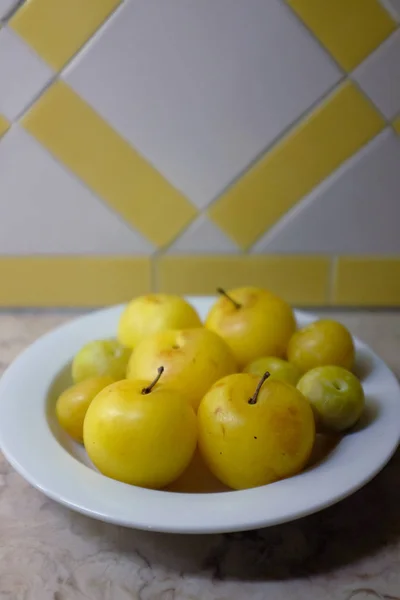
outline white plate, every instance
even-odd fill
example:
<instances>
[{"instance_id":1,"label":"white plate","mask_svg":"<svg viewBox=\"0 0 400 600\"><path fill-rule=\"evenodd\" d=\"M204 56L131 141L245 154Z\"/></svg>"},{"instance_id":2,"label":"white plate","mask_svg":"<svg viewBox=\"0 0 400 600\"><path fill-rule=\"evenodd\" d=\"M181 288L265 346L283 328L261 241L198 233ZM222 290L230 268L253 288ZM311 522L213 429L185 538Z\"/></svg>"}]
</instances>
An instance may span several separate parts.
<instances>
[{"instance_id":1,"label":"white plate","mask_svg":"<svg viewBox=\"0 0 400 600\"><path fill-rule=\"evenodd\" d=\"M378 473L396 449L400 436L400 390L397 380L387 366L364 344L356 339L357 367L366 393L367 409L361 422L354 432L345 436L335 448L323 461L297 476L256 489L206 494L187 494L141 489L106 478L92 468L83 449L63 435L54 418L54 401L56 396L69 382L69 364L72 357L84 343L97 338L114 336L122 307L115 307L90 314L69 323L44 336L23 352L0 380L0 445L9 462L29 482L51 498L77 511L101 520L130 527L166 532L189 533L203 533L236 531L268 526L299 518L333 504L357 490ZM191 298L192 303L204 318L213 298ZM299 311L296 315L300 326L314 319Z\"/></svg>"}]
</instances>

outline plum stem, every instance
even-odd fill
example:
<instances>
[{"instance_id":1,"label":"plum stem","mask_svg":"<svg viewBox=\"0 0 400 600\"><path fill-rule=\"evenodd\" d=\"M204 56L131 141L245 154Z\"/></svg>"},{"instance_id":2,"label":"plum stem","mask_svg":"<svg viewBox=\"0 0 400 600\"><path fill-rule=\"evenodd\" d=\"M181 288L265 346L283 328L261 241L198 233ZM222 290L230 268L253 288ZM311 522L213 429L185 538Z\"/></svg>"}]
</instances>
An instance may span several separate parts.
<instances>
[{"instance_id":1,"label":"plum stem","mask_svg":"<svg viewBox=\"0 0 400 600\"><path fill-rule=\"evenodd\" d=\"M257 403L258 396L262 386L266 380L270 377L270 374L267 370L263 375L261 379L258 384L254 394L248 401L249 404L253 405Z\"/></svg>"},{"instance_id":2,"label":"plum stem","mask_svg":"<svg viewBox=\"0 0 400 600\"><path fill-rule=\"evenodd\" d=\"M219 287L218 286L217 291L218 293L226 298L234 305L236 309L240 309L242 306L242 305L234 300L223 288Z\"/></svg>"},{"instance_id":3,"label":"plum stem","mask_svg":"<svg viewBox=\"0 0 400 600\"><path fill-rule=\"evenodd\" d=\"M150 385L142 389L142 394L145 395L150 393L159 380L161 376L164 371L164 367L162 366L160 366L157 371L158 371L158 373L156 377L150 384Z\"/></svg>"}]
</instances>

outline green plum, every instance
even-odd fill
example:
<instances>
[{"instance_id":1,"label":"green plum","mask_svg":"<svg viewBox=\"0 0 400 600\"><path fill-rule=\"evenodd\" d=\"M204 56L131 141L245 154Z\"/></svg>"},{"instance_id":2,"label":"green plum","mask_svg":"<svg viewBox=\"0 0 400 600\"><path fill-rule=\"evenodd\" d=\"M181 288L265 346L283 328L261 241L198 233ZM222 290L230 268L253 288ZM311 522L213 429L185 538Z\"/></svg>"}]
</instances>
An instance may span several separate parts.
<instances>
[{"instance_id":1,"label":"green plum","mask_svg":"<svg viewBox=\"0 0 400 600\"><path fill-rule=\"evenodd\" d=\"M75 384L92 377L107 376L116 381L125 378L128 361L131 354L131 350L126 348L114 339L103 339L90 342L83 346L73 359L72 368L72 377Z\"/></svg>"},{"instance_id":2,"label":"green plum","mask_svg":"<svg viewBox=\"0 0 400 600\"><path fill-rule=\"evenodd\" d=\"M301 372L299 368L285 360L272 356L262 357L255 360L248 364L243 370L243 372L253 374L261 377L267 370L270 374L271 378L281 380L296 386L297 383L301 376Z\"/></svg>"},{"instance_id":3,"label":"green plum","mask_svg":"<svg viewBox=\"0 0 400 600\"><path fill-rule=\"evenodd\" d=\"M301 378L297 385L298 389L310 402L314 412L317 428L321 430L337 432L342 432L352 427L359 419L363 411L365 403L364 391L360 382L354 374L341 367L335 366L321 366L310 370Z\"/></svg>"}]
</instances>

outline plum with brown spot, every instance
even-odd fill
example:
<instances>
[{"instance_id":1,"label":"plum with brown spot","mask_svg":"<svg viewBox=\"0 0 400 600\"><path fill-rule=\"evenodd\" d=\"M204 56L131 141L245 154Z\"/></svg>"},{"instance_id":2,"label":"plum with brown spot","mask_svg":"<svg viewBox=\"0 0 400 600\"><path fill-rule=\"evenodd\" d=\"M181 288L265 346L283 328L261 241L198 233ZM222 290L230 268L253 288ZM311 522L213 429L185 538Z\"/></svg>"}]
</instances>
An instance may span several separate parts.
<instances>
[{"instance_id":1,"label":"plum with brown spot","mask_svg":"<svg viewBox=\"0 0 400 600\"><path fill-rule=\"evenodd\" d=\"M315 441L315 429L313 413L309 403L296 388L284 382L268 378L269 373L265 373L261 379L254 375L241 373L228 376L216 383L203 398L198 411L199 441L199 449L211 472L224 484L234 489L243 489L265 485L277 480L297 474L307 465Z\"/></svg>"}]
</instances>

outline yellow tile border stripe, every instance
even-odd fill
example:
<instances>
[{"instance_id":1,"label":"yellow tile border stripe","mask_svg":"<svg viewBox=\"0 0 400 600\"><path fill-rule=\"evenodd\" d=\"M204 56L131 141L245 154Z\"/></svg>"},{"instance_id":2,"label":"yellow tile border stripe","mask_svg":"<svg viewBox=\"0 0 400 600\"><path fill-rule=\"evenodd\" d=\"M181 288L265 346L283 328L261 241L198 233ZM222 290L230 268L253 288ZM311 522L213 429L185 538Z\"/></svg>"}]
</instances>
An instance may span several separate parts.
<instances>
[{"instance_id":1,"label":"yellow tile border stripe","mask_svg":"<svg viewBox=\"0 0 400 600\"><path fill-rule=\"evenodd\" d=\"M9 129L10 125L10 124L6 118L2 115L0 113L0 137L4 135L5 132Z\"/></svg>"},{"instance_id":2,"label":"yellow tile border stripe","mask_svg":"<svg viewBox=\"0 0 400 600\"><path fill-rule=\"evenodd\" d=\"M60 70L96 31L109 16L119 5L122 0L30 0L22 5L11 19L9 25L19 36L35 50L40 57L56 70Z\"/></svg>"},{"instance_id":3,"label":"yellow tile border stripe","mask_svg":"<svg viewBox=\"0 0 400 600\"><path fill-rule=\"evenodd\" d=\"M398 116L393 122L393 126L396 132L400 135L400 116Z\"/></svg>"},{"instance_id":4,"label":"yellow tile border stripe","mask_svg":"<svg viewBox=\"0 0 400 600\"><path fill-rule=\"evenodd\" d=\"M193 205L123 138L88 104L65 83L59 80L47 90L22 119L22 126L113 208L158 247L165 245L172 241L197 213Z\"/></svg>"},{"instance_id":5,"label":"yellow tile border stripe","mask_svg":"<svg viewBox=\"0 0 400 600\"><path fill-rule=\"evenodd\" d=\"M378 0L286 0L300 19L304 21L309 28L322 44L332 55L344 70L349 72L353 69L387 38L396 28L395 21Z\"/></svg>"},{"instance_id":6,"label":"yellow tile border stripe","mask_svg":"<svg viewBox=\"0 0 400 600\"><path fill-rule=\"evenodd\" d=\"M126 301L136 295L146 293L150 290L151 267L149 258L143 257L90 257L86 256L68 257L4 257L0 258L0 306L23 306L40 307L63 306L97 306L114 304Z\"/></svg>"},{"instance_id":7,"label":"yellow tile border stripe","mask_svg":"<svg viewBox=\"0 0 400 600\"><path fill-rule=\"evenodd\" d=\"M209 217L242 248L248 248L292 207L347 159L382 130L386 123L372 104L352 82L348 81L341 85L299 124L295 127L215 201L209 210Z\"/></svg>"},{"instance_id":8,"label":"yellow tile border stripe","mask_svg":"<svg viewBox=\"0 0 400 600\"><path fill-rule=\"evenodd\" d=\"M374 256L352 257L341 256L338 260L335 272L333 291L333 303L337 305L348 306L400 306L400 257L378 257Z\"/></svg>"},{"instance_id":9,"label":"yellow tile border stripe","mask_svg":"<svg viewBox=\"0 0 400 600\"><path fill-rule=\"evenodd\" d=\"M151 288L151 259L147 257L108 256L10 257L1 256L0 261L0 306L43 307L84 307L110 305L126 301L135 296L149 292ZM233 287L244 285L254 285L270 289L296 306L325 306L331 304L329 298L331 263L331 257L278 255L258 256L231 256L188 255L184 256L165 256L153 259L158 283L157 290L171 293L201 295L214 294L217 286ZM400 257L342 257L338 258L333 285L333 304L337 306L400 306Z\"/></svg>"},{"instance_id":10,"label":"yellow tile border stripe","mask_svg":"<svg viewBox=\"0 0 400 600\"><path fill-rule=\"evenodd\" d=\"M330 258L311 256L224 256L188 255L186 256L164 256L159 259L156 266L156 277L160 291L168 293L201 295L214 294L217 287L233 287L247 285L253 285L267 288L280 295L293 304L306 306L317 305L325 305L328 301L328 296L330 272Z\"/></svg>"}]
</instances>

